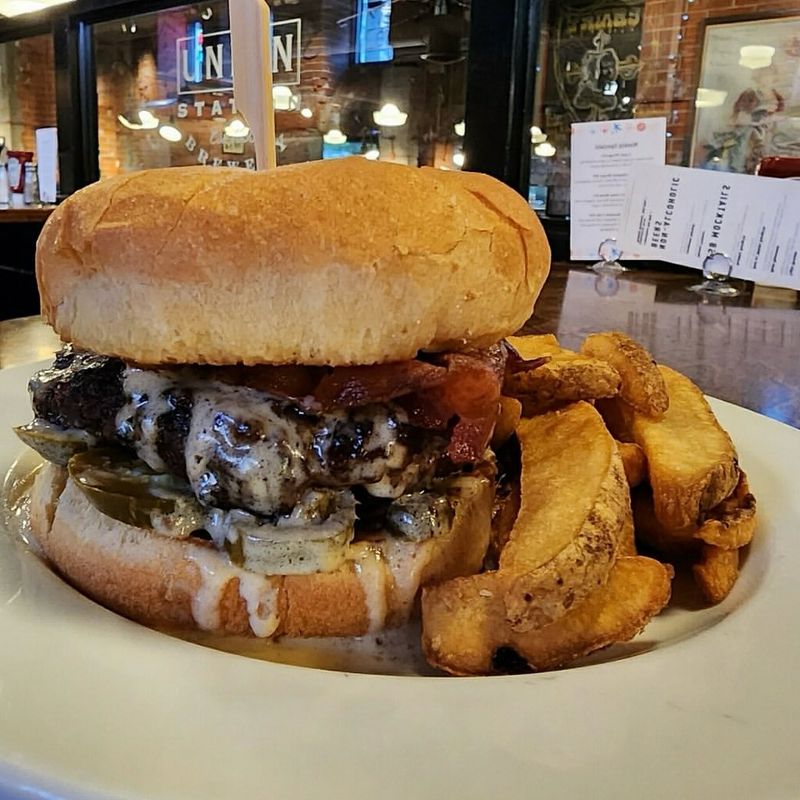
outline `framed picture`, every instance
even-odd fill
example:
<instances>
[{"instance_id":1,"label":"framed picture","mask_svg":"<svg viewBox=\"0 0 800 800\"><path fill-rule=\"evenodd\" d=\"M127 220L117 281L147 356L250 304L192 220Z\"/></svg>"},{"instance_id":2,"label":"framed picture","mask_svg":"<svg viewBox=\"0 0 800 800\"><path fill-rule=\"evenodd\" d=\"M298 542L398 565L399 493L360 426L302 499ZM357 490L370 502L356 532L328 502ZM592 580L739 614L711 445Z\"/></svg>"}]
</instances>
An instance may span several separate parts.
<instances>
[{"instance_id":1,"label":"framed picture","mask_svg":"<svg viewBox=\"0 0 800 800\"><path fill-rule=\"evenodd\" d=\"M775 155L800 156L800 15L764 19L710 22L706 25L695 106L695 115L690 160L692 166L731 172L752 174L762 158Z\"/></svg>"}]
</instances>

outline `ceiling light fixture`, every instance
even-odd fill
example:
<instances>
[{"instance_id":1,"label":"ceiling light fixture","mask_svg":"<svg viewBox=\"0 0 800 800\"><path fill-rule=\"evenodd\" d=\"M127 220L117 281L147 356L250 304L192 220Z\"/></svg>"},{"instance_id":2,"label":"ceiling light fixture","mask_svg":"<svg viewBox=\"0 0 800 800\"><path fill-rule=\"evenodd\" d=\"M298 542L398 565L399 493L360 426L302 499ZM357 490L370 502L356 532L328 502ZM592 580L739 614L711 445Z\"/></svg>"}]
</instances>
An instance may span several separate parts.
<instances>
[{"instance_id":1,"label":"ceiling light fixture","mask_svg":"<svg viewBox=\"0 0 800 800\"><path fill-rule=\"evenodd\" d=\"M392 103L385 103L379 111L373 112L373 119L376 124L383 127L399 127L405 125L408 117L407 113L400 110L396 104Z\"/></svg>"},{"instance_id":2,"label":"ceiling light fixture","mask_svg":"<svg viewBox=\"0 0 800 800\"><path fill-rule=\"evenodd\" d=\"M534 125L530 128L531 140L533 144L540 144L547 141L547 134L543 133L540 127Z\"/></svg>"},{"instance_id":3,"label":"ceiling light fixture","mask_svg":"<svg viewBox=\"0 0 800 800\"><path fill-rule=\"evenodd\" d=\"M763 45L748 45L740 48L740 52L739 65L753 70L771 66L774 55L776 51L774 47Z\"/></svg>"},{"instance_id":4,"label":"ceiling light fixture","mask_svg":"<svg viewBox=\"0 0 800 800\"><path fill-rule=\"evenodd\" d=\"M294 96L290 87L283 85L275 85L272 90L273 100L273 105L276 110L285 111L297 109L298 99Z\"/></svg>"},{"instance_id":5,"label":"ceiling light fixture","mask_svg":"<svg viewBox=\"0 0 800 800\"><path fill-rule=\"evenodd\" d=\"M723 105L727 97L727 92L723 90L718 90L698 87L695 100L695 107L700 108L705 108L718 107Z\"/></svg>"},{"instance_id":6,"label":"ceiling light fixture","mask_svg":"<svg viewBox=\"0 0 800 800\"><path fill-rule=\"evenodd\" d=\"M239 118L234 118L224 127L223 131L224 135L233 138L245 138L249 136L250 132L250 128Z\"/></svg>"},{"instance_id":7,"label":"ceiling light fixture","mask_svg":"<svg viewBox=\"0 0 800 800\"><path fill-rule=\"evenodd\" d=\"M64 4L70 2L74 2L74 0L0 0L0 15L7 17L13 17L44 10L52 6Z\"/></svg>"},{"instance_id":8,"label":"ceiling light fixture","mask_svg":"<svg viewBox=\"0 0 800 800\"><path fill-rule=\"evenodd\" d=\"M181 141L183 136L179 129L172 124L164 124L159 127L158 131L160 136L169 142L173 143Z\"/></svg>"},{"instance_id":9,"label":"ceiling light fixture","mask_svg":"<svg viewBox=\"0 0 800 800\"><path fill-rule=\"evenodd\" d=\"M556 149L550 142L546 142L546 141L539 144L534 148L534 152L537 156L545 158L553 157L556 153Z\"/></svg>"},{"instance_id":10,"label":"ceiling light fixture","mask_svg":"<svg viewBox=\"0 0 800 800\"><path fill-rule=\"evenodd\" d=\"M333 145L341 145L347 143L347 137L343 134L341 130L337 128L333 128L323 135L323 139L326 144Z\"/></svg>"}]
</instances>

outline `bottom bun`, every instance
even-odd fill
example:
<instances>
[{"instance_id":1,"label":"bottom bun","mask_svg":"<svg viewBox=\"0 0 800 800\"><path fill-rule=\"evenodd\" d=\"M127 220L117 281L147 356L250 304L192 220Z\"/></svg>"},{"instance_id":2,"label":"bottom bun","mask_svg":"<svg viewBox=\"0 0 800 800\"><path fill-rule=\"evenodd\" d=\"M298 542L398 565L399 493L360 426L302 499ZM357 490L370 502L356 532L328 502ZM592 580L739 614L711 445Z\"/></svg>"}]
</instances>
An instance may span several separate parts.
<instances>
[{"instance_id":1,"label":"bottom bun","mask_svg":"<svg viewBox=\"0 0 800 800\"><path fill-rule=\"evenodd\" d=\"M384 535L351 544L345 565L335 572L285 576L264 576L239 568L209 543L191 539L176 539L122 523L97 511L60 467L47 463L36 477L31 496L31 525L37 541L48 560L76 588L103 605L131 619L155 627L172 627L268 637L356 636L403 624L411 616L421 586L478 572L488 546L493 495L493 480L481 475L459 478L455 483L459 497L450 532L419 543Z\"/></svg>"}]
</instances>

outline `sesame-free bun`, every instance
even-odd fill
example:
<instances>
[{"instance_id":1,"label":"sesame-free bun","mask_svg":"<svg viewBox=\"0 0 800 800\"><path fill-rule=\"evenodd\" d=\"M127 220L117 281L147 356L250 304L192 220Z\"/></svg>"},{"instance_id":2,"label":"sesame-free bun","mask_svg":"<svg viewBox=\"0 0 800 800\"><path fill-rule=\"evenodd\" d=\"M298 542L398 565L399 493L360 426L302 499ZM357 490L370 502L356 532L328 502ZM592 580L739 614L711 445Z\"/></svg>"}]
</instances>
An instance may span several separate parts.
<instances>
[{"instance_id":1,"label":"sesame-free bun","mask_svg":"<svg viewBox=\"0 0 800 800\"><path fill-rule=\"evenodd\" d=\"M449 532L418 543L384 534L367 543L352 543L345 564L335 572L265 577L232 565L226 555L208 543L193 539L180 540L126 524L98 512L62 468L46 462L36 476L31 493L31 525L36 544L61 575L89 597L122 615L151 626L209 630L219 634L310 637L321 636L356 636L405 623L413 612L419 587L479 571L488 546L494 487L490 476L462 477L454 520Z\"/></svg>"},{"instance_id":2,"label":"sesame-free bun","mask_svg":"<svg viewBox=\"0 0 800 800\"><path fill-rule=\"evenodd\" d=\"M485 175L403 166L352 158L294 165L260 173L227 168L194 167L151 170L103 180L72 195L50 216L37 245L36 269L44 316L63 339L79 347L141 363L238 363L369 364L413 358L417 352L487 346L519 328L529 316L549 268L549 249L540 223L523 198L503 184Z\"/></svg>"}]
</instances>

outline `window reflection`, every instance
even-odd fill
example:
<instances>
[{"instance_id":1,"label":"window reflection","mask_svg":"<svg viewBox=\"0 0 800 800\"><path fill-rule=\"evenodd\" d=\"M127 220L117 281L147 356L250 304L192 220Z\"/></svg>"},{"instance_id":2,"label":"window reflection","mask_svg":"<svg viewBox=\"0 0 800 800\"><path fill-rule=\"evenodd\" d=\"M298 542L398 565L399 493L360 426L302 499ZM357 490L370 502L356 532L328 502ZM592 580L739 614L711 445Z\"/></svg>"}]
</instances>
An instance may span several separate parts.
<instances>
[{"instance_id":1,"label":"window reflection","mask_svg":"<svg viewBox=\"0 0 800 800\"><path fill-rule=\"evenodd\" d=\"M463 163L462 149L469 3L465 0L277 0L273 1L273 72L277 159L279 164L356 155L374 159L458 169ZM94 28L97 71L98 117L101 175L108 176L148 167L199 164L255 168L255 153L247 122L238 115L233 94L227 2L188 4L163 11L98 24Z\"/></svg>"}]
</instances>

